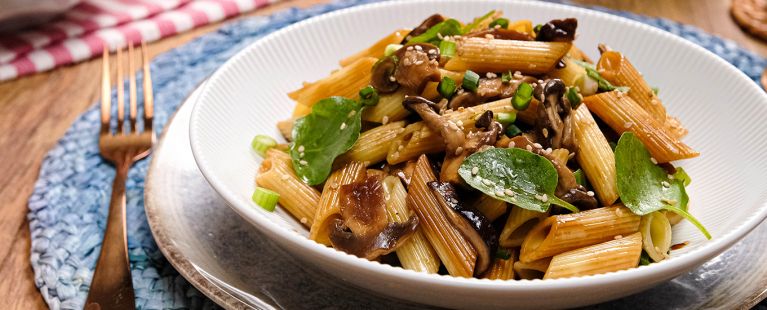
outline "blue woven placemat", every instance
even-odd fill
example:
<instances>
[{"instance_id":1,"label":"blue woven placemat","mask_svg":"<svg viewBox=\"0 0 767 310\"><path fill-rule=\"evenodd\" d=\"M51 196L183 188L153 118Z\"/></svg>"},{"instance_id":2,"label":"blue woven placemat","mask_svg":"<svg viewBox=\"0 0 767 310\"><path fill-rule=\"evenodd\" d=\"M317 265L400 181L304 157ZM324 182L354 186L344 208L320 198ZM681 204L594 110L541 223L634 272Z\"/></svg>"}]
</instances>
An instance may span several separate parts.
<instances>
[{"instance_id":1,"label":"blue woven placemat","mask_svg":"<svg viewBox=\"0 0 767 310\"><path fill-rule=\"evenodd\" d=\"M32 242L30 260L35 274L35 282L48 305L54 309L82 309L98 254L104 228L114 169L100 158L98 151L99 114L98 107L94 106L79 117L58 143L45 158L33 193L29 200L29 218ZM261 37L285 26L325 12L373 1L369 0L343 0L334 3L303 9L289 9L268 17L256 17L240 20L157 57L152 64L155 93L155 125L161 129L185 97L205 78L236 52ZM174 270L162 255L153 239L144 214L143 201L144 180L149 163L145 160L137 164L131 169L127 183L127 211L128 245L137 307L141 309L178 308L215 308L215 304L206 298ZM593 8L640 21L681 36L712 51L745 72L753 80L757 81L767 62L764 58L738 47L735 43L710 35L694 27L666 20L600 8Z\"/></svg>"}]
</instances>

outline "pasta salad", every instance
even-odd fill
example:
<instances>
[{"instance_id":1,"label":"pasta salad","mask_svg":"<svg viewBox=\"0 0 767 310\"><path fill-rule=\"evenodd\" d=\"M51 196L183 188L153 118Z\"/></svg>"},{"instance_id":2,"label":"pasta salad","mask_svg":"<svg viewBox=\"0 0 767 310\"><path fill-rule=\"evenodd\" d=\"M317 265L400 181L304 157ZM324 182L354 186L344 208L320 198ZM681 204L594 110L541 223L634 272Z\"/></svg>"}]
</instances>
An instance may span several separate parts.
<instances>
[{"instance_id":1,"label":"pasta salad","mask_svg":"<svg viewBox=\"0 0 767 310\"><path fill-rule=\"evenodd\" d=\"M574 45L578 21L573 18L557 19L533 26L531 20L508 20L498 9L465 23L436 13L412 29L398 29L359 52L340 61L340 69L287 95L296 102L293 117L276 124L287 143L280 143L265 134L254 137L252 147L264 159L257 175L253 202L272 212L278 204L309 230L309 239L368 260L377 260L421 272L494 279L554 279L618 271L668 259L672 247L672 226L686 218L710 239L710 234L688 211L690 177L674 161L696 157L700 154L680 140L688 133L678 119L668 115L658 95L623 53L599 44L600 57L595 62Z\"/></svg>"}]
</instances>

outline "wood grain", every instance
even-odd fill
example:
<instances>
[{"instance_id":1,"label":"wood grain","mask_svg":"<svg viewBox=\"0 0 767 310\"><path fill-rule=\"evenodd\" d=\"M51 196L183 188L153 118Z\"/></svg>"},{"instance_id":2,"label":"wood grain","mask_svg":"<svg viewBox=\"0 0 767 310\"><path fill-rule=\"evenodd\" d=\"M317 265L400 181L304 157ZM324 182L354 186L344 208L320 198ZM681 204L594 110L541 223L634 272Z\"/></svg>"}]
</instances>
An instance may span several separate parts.
<instances>
[{"instance_id":1,"label":"wood grain","mask_svg":"<svg viewBox=\"0 0 767 310\"><path fill-rule=\"evenodd\" d=\"M98 99L99 60L93 60L0 84L0 309L45 309L45 304L34 284L34 276L29 263L30 237L26 216L27 210L26 202L33 189L42 160L46 153L64 133L77 116ZM694 0L575 0L576 3L597 5L652 16L662 17L697 26L706 31L730 39L762 55L767 55L767 45L741 31L729 16L729 0L698 1ZM150 44L150 54L155 55L180 45L200 35L216 29L222 24L217 23ZM292 6L304 7L324 2L328 0L295 0L283 2L260 10L256 14L268 14Z\"/></svg>"}]
</instances>

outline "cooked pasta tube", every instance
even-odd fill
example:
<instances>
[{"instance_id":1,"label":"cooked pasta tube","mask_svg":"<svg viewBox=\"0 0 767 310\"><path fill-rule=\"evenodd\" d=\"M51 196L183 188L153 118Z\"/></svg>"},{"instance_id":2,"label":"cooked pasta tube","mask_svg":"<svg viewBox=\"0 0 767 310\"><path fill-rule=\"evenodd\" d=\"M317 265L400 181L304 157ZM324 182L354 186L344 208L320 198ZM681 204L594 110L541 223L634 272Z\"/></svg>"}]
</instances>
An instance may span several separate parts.
<instances>
[{"instance_id":1,"label":"cooked pasta tube","mask_svg":"<svg viewBox=\"0 0 767 310\"><path fill-rule=\"evenodd\" d=\"M662 123L658 123L652 116L638 105L633 99L619 91L612 91L590 96L584 98L584 102L590 111L598 116L614 130L620 134L627 131L633 132L641 140L655 160L660 163L664 163L672 161L697 157L699 153L677 139L669 135Z\"/></svg>"},{"instance_id":2,"label":"cooked pasta tube","mask_svg":"<svg viewBox=\"0 0 767 310\"><path fill-rule=\"evenodd\" d=\"M500 245L504 247L514 247L521 246L525 237L532 228L548 216L548 213L543 213L529 210L514 206L508 216L499 238Z\"/></svg>"},{"instance_id":3,"label":"cooked pasta tube","mask_svg":"<svg viewBox=\"0 0 767 310\"><path fill-rule=\"evenodd\" d=\"M293 116L303 116L311 112L311 107L319 100L333 96L339 96L349 98L356 98L360 89L368 85L371 79L371 70L373 65L377 62L377 58L367 57L363 57L353 63L334 72L327 77L313 83L306 87L296 91L295 99L298 103L294 112Z\"/></svg>"},{"instance_id":4,"label":"cooked pasta tube","mask_svg":"<svg viewBox=\"0 0 767 310\"><path fill-rule=\"evenodd\" d=\"M551 261L551 256L546 258L540 259L535 261L526 263L520 261L514 262L514 270L519 279L524 279L528 280L537 279L542 279L545 273L548 268Z\"/></svg>"},{"instance_id":5,"label":"cooked pasta tube","mask_svg":"<svg viewBox=\"0 0 767 310\"><path fill-rule=\"evenodd\" d=\"M403 244L395 251L403 268L428 273L437 273L441 264L436 252L429 243L424 234L422 227L418 227L416 232ZM383 187L386 199L386 207L387 217L390 222L407 222L410 215L410 211L407 206L407 193L399 178L392 176L387 176L383 182Z\"/></svg>"},{"instance_id":6,"label":"cooked pasta tube","mask_svg":"<svg viewBox=\"0 0 767 310\"><path fill-rule=\"evenodd\" d=\"M366 162L368 165L377 163L385 160L391 143L394 139L403 129L405 125L405 121L399 121L376 127L361 133L354 145L348 151L337 158L333 166L341 166L346 163L353 161Z\"/></svg>"},{"instance_id":7,"label":"cooked pasta tube","mask_svg":"<svg viewBox=\"0 0 767 310\"><path fill-rule=\"evenodd\" d=\"M427 183L436 180L426 155L421 155L418 160L408 190L408 204L415 212L420 220L420 224L427 238L437 253L450 275L462 277L472 277L477 259L477 252L460 231L453 226L442 210L438 202L429 189Z\"/></svg>"},{"instance_id":8,"label":"cooked pasta tube","mask_svg":"<svg viewBox=\"0 0 767 310\"><path fill-rule=\"evenodd\" d=\"M635 67L621 53L614 51L607 51L602 53L600 58L596 65L597 70L601 76L616 86L626 86L630 89L627 94L631 98L660 124L666 123L666 111L660 100Z\"/></svg>"},{"instance_id":9,"label":"cooked pasta tube","mask_svg":"<svg viewBox=\"0 0 767 310\"><path fill-rule=\"evenodd\" d=\"M292 117L292 118L278 122L277 125L278 130L283 137L284 138L288 141L292 141L292 131L295 120L299 118L297 117Z\"/></svg>"},{"instance_id":10,"label":"cooked pasta tube","mask_svg":"<svg viewBox=\"0 0 767 310\"><path fill-rule=\"evenodd\" d=\"M343 67L348 65L362 58L366 57L383 58L386 47L390 44L399 44L410 31L409 29L399 29L386 36L367 48L359 52L340 61L339 64Z\"/></svg>"},{"instance_id":11,"label":"cooked pasta tube","mask_svg":"<svg viewBox=\"0 0 767 310\"><path fill-rule=\"evenodd\" d=\"M575 140L578 141L578 150L576 153L576 159L596 193L597 197L603 206L607 206L611 205L618 199L617 180L614 154L607 140L589 111L587 105L581 105L575 112L573 120L573 129Z\"/></svg>"},{"instance_id":12,"label":"cooked pasta tube","mask_svg":"<svg viewBox=\"0 0 767 310\"><path fill-rule=\"evenodd\" d=\"M559 254L554 256L543 278L549 279L573 277L591 275L612 272L637 267L639 262L642 249L642 238L639 232L613 240Z\"/></svg>"},{"instance_id":13,"label":"cooked pasta tube","mask_svg":"<svg viewBox=\"0 0 767 310\"><path fill-rule=\"evenodd\" d=\"M470 70L480 72L495 72L518 71L529 74L542 74L553 70L556 64L570 49L572 43L564 42L547 42L493 39L464 37L456 41L456 55L444 65L446 70L461 71Z\"/></svg>"},{"instance_id":14,"label":"cooked pasta tube","mask_svg":"<svg viewBox=\"0 0 767 310\"><path fill-rule=\"evenodd\" d=\"M284 208L304 225L311 226L314 221L317 205L320 200L320 193L315 189L307 185L298 178L292 167L292 162L290 157L287 153L274 149L270 149L266 152L264 160L261 165L256 180L257 185L275 192L280 195L278 202Z\"/></svg>"},{"instance_id":15,"label":"cooked pasta tube","mask_svg":"<svg viewBox=\"0 0 767 310\"><path fill-rule=\"evenodd\" d=\"M584 67L575 63L571 57L567 56L561 59L565 65L563 68L554 70L548 74L552 78L559 78L564 82L566 86L573 87L578 87L580 93L584 96L595 94L598 89L598 83L588 76Z\"/></svg>"},{"instance_id":16,"label":"cooked pasta tube","mask_svg":"<svg viewBox=\"0 0 767 310\"><path fill-rule=\"evenodd\" d=\"M421 154L437 153L443 151L445 146L439 133L434 132L422 122L417 122L406 126L404 131L397 136L391 145L387 157L388 164L395 164L417 158ZM509 97L473 107L446 112L442 116L458 124L463 127L464 132L468 132L477 128L474 126L477 117L489 109L495 113L503 112L508 113L514 113L515 111L511 106Z\"/></svg>"},{"instance_id":17,"label":"cooked pasta tube","mask_svg":"<svg viewBox=\"0 0 767 310\"><path fill-rule=\"evenodd\" d=\"M366 121L385 124L390 122L402 120L410 114L410 111L406 110L403 105L402 102L405 96L405 91L401 89L393 93L381 95L377 104L364 110L361 118Z\"/></svg>"},{"instance_id":18,"label":"cooked pasta tube","mask_svg":"<svg viewBox=\"0 0 767 310\"><path fill-rule=\"evenodd\" d=\"M517 119L523 123L530 125L534 125L537 117L537 112L539 101L533 98L530 102L528 108L522 111L517 111Z\"/></svg>"},{"instance_id":19,"label":"cooked pasta tube","mask_svg":"<svg viewBox=\"0 0 767 310\"><path fill-rule=\"evenodd\" d=\"M322 244L331 245L329 235L333 225L334 216L340 213L339 190L340 186L363 181L366 176L365 163L354 161L347 164L342 168L333 172L326 181L319 201L317 205L315 220L310 229L310 239Z\"/></svg>"},{"instance_id":20,"label":"cooked pasta tube","mask_svg":"<svg viewBox=\"0 0 767 310\"><path fill-rule=\"evenodd\" d=\"M656 211L643 216L640 223L640 231L642 235L642 246L645 252L656 262L663 260L669 257L668 253L671 247L672 235L671 225L667 217L662 212Z\"/></svg>"},{"instance_id":21,"label":"cooked pasta tube","mask_svg":"<svg viewBox=\"0 0 767 310\"><path fill-rule=\"evenodd\" d=\"M624 236L638 231L641 218L621 205L616 205L611 207L604 207L582 212L548 217L532 228L522 243L520 255L520 261L529 262L579 248L607 241L619 236Z\"/></svg>"},{"instance_id":22,"label":"cooked pasta tube","mask_svg":"<svg viewBox=\"0 0 767 310\"><path fill-rule=\"evenodd\" d=\"M507 208L507 204L505 201L499 200L485 194L481 194L479 198L478 198L473 202L472 206L478 210L490 220L491 222L494 221L506 212Z\"/></svg>"},{"instance_id":23,"label":"cooked pasta tube","mask_svg":"<svg viewBox=\"0 0 767 310\"><path fill-rule=\"evenodd\" d=\"M483 277L487 279L496 280L512 280L515 278L514 273L515 251L511 249L507 249L511 256L507 259L495 258L493 262L489 268L485 273Z\"/></svg>"},{"instance_id":24,"label":"cooked pasta tube","mask_svg":"<svg viewBox=\"0 0 767 310\"><path fill-rule=\"evenodd\" d=\"M532 36L534 34L532 21L527 19L521 19L523 20L518 20L510 23L507 28L507 29L512 30L514 30L518 32L525 33Z\"/></svg>"}]
</instances>

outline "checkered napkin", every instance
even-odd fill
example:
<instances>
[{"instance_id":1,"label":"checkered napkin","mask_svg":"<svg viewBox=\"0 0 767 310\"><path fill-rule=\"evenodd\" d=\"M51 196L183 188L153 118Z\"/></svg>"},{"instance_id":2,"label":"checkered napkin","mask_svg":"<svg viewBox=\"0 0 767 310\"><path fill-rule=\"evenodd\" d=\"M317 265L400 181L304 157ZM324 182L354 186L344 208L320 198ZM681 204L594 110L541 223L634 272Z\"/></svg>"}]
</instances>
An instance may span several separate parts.
<instances>
[{"instance_id":1,"label":"checkered napkin","mask_svg":"<svg viewBox=\"0 0 767 310\"><path fill-rule=\"evenodd\" d=\"M113 49L125 47L129 42L150 42L249 11L281 0L85 0L57 18L43 25L9 34L0 35L0 82L85 60L102 53L104 44Z\"/></svg>"}]
</instances>

